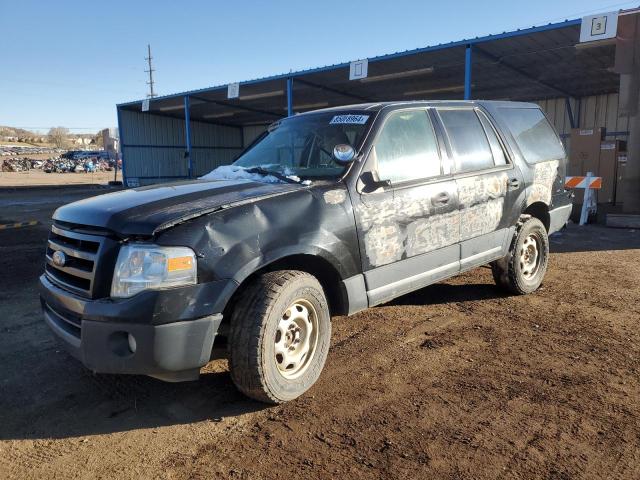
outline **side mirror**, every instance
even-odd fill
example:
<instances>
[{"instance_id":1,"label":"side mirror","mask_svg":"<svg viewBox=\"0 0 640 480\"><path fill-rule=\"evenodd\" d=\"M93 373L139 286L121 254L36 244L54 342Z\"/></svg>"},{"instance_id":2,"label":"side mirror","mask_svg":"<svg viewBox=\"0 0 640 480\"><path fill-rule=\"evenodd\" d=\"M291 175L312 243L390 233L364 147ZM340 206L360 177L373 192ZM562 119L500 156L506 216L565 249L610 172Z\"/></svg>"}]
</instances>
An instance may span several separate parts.
<instances>
[{"instance_id":1,"label":"side mirror","mask_svg":"<svg viewBox=\"0 0 640 480\"><path fill-rule=\"evenodd\" d=\"M333 157L335 161L341 164L348 164L352 162L355 156L355 152L354 148L350 145L346 144L339 144L334 147L333 152Z\"/></svg>"},{"instance_id":2,"label":"side mirror","mask_svg":"<svg viewBox=\"0 0 640 480\"><path fill-rule=\"evenodd\" d=\"M364 171L360 177L360 179L364 185L363 192L368 193L374 192L381 188L388 188L392 185L390 180L380 180L370 171Z\"/></svg>"}]
</instances>

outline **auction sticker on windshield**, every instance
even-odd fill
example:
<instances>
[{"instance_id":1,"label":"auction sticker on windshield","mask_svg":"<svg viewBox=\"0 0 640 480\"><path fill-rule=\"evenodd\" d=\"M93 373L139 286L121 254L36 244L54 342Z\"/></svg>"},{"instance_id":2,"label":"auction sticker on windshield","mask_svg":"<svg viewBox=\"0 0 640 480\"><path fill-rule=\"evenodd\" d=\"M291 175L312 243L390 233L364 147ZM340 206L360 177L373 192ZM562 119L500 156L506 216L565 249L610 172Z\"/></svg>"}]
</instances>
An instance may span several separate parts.
<instances>
[{"instance_id":1,"label":"auction sticker on windshield","mask_svg":"<svg viewBox=\"0 0 640 480\"><path fill-rule=\"evenodd\" d=\"M330 122L330 124L365 124L369 117L369 115L361 115L347 114L345 115L338 115L334 116Z\"/></svg>"}]
</instances>

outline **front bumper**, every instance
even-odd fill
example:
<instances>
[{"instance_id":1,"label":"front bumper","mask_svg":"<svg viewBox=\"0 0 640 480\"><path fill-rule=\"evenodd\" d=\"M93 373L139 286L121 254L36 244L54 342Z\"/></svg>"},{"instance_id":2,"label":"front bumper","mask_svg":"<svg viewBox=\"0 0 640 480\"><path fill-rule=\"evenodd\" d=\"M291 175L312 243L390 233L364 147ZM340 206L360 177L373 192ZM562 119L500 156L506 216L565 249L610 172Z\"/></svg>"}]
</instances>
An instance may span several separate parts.
<instances>
[{"instance_id":1,"label":"front bumper","mask_svg":"<svg viewBox=\"0 0 640 480\"><path fill-rule=\"evenodd\" d=\"M69 352L91 370L100 373L135 374L145 374L168 381L180 381L198 379L199 369L209 361L214 340L222 319L222 313L215 313L219 298L227 297L234 288L234 283L224 281L166 290L143 292L131 298L116 301L108 300L91 300L80 297L58 287L42 275L40 279L40 295L45 321ZM135 347L132 352L129 334L135 339Z\"/></svg>"}]
</instances>

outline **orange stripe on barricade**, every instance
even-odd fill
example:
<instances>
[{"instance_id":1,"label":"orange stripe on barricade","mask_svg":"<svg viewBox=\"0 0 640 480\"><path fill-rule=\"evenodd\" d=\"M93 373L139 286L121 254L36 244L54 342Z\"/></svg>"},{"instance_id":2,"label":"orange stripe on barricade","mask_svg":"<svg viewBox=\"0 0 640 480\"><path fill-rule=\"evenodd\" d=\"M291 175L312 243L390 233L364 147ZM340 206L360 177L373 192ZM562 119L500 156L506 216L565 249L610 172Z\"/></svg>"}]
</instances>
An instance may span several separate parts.
<instances>
[{"instance_id":1,"label":"orange stripe on barricade","mask_svg":"<svg viewBox=\"0 0 640 480\"><path fill-rule=\"evenodd\" d=\"M565 186L568 188L574 188L578 185L579 185L582 180L586 177L571 177L566 180Z\"/></svg>"},{"instance_id":2,"label":"orange stripe on barricade","mask_svg":"<svg viewBox=\"0 0 640 480\"><path fill-rule=\"evenodd\" d=\"M602 179L601 177L597 177L590 183L589 188L596 189L601 189L602 187Z\"/></svg>"}]
</instances>

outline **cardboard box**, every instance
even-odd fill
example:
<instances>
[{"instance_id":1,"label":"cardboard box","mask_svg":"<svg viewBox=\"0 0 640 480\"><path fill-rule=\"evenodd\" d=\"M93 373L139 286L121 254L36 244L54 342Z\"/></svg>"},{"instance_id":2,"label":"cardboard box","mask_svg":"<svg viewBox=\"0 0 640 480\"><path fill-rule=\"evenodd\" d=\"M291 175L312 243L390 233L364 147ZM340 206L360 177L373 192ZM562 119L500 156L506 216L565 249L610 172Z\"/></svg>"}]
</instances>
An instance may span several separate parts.
<instances>
[{"instance_id":1,"label":"cardboard box","mask_svg":"<svg viewBox=\"0 0 640 480\"><path fill-rule=\"evenodd\" d=\"M602 141L600 148L600 155L598 167L594 173L598 176L602 177L602 188L598 191L597 198L598 203L616 203L617 186L618 182L619 159L622 155L626 159L626 142L620 140Z\"/></svg>"},{"instance_id":2,"label":"cardboard box","mask_svg":"<svg viewBox=\"0 0 640 480\"><path fill-rule=\"evenodd\" d=\"M599 167L600 147L605 135L605 128L571 129L569 163L567 167L567 176L584 176L590 171L595 174ZM584 197L584 189L574 189L575 196L574 201L575 204L581 204Z\"/></svg>"},{"instance_id":3,"label":"cardboard box","mask_svg":"<svg viewBox=\"0 0 640 480\"><path fill-rule=\"evenodd\" d=\"M571 144L568 169L567 170L567 175L572 176L583 176L589 171L595 172L599 167L600 145L604 138L605 132L605 128L593 128L589 129L571 129Z\"/></svg>"}]
</instances>

